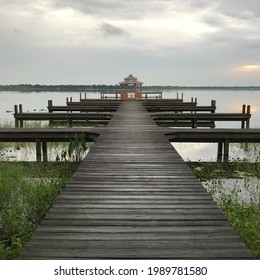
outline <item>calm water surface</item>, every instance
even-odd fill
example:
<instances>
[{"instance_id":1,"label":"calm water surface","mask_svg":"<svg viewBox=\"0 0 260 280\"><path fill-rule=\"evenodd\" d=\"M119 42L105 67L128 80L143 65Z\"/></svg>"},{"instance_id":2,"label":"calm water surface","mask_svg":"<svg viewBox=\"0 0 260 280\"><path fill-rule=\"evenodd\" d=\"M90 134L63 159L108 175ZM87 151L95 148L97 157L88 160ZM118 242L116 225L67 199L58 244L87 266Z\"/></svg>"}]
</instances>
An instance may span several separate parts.
<instances>
[{"instance_id":1,"label":"calm water surface","mask_svg":"<svg viewBox=\"0 0 260 280\"><path fill-rule=\"evenodd\" d=\"M237 113L241 112L243 104L251 105L252 118L250 124L251 128L260 128L260 91L234 91L200 90L191 90L189 91L183 91L184 95L184 101L190 101L192 97L198 99L198 105L205 106L210 105L212 99L216 100L217 108L216 112ZM47 111L47 106L48 100L53 100L53 105L66 105L66 98L72 97L74 101L79 101L79 93L75 92L32 92L28 93L16 92L0 92L0 123L11 123L14 127L13 109L14 105L23 104L23 112L32 112ZM174 143L173 145L185 160L206 160L208 161L216 159L216 153L217 149L216 144L198 143ZM242 149L242 151L236 143L231 148L230 158L243 157L255 157L259 155L259 151L249 154ZM240 128L240 122L216 122L216 127L221 128ZM176 98L176 91L169 90L163 92L163 98ZM88 92L87 94L87 98L100 98L100 93Z\"/></svg>"}]
</instances>

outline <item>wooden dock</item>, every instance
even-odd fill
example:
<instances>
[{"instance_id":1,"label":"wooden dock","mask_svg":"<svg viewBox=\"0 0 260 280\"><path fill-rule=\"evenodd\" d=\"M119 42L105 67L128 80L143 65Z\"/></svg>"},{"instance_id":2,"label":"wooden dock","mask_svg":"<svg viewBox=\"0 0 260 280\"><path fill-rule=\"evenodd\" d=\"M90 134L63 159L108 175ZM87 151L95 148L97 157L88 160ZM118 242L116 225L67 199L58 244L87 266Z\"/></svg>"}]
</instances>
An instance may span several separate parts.
<instances>
[{"instance_id":1,"label":"wooden dock","mask_svg":"<svg viewBox=\"0 0 260 280\"><path fill-rule=\"evenodd\" d=\"M157 126L140 101L127 101L122 103L107 126L102 129L103 131L83 162L75 173L21 253L20 259L253 259L251 253L227 221L225 217L187 165L171 145L164 133L165 129Z\"/></svg>"}]
</instances>

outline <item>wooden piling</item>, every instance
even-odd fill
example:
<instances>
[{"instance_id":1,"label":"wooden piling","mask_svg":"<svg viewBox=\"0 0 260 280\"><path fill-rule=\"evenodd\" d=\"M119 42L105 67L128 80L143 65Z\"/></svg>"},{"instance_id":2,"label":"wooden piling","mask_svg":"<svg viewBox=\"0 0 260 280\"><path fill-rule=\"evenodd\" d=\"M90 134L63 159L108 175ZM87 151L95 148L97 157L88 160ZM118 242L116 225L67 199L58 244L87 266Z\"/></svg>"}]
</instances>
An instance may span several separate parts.
<instances>
[{"instance_id":1,"label":"wooden piling","mask_svg":"<svg viewBox=\"0 0 260 280\"><path fill-rule=\"evenodd\" d=\"M218 161L222 162L223 156L223 142L219 142L218 145L217 157L217 161Z\"/></svg>"},{"instance_id":2,"label":"wooden piling","mask_svg":"<svg viewBox=\"0 0 260 280\"><path fill-rule=\"evenodd\" d=\"M42 150L43 158L43 162L47 162L48 161L47 152L47 142L42 142Z\"/></svg>"},{"instance_id":3,"label":"wooden piling","mask_svg":"<svg viewBox=\"0 0 260 280\"><path fill-rule=\"evenodd\" d=\"M48 100L48 112L51 113L53 112L51 108L53 107L53 101L52 100Z\"/></svg>"},{"instance_id":4,"label":"wooden piling","mask_svg":"<svg viewBox=\"0 0 260 280\"><path fill-rule=\"evenodd\" d=\"M229 154L229 140L225 139L224 144L224 156L223 160L224 162L228 162Z\"/></svg>"},{"instance_id":5,"label":"wooden piling","mask_svg":"<svg viewBox=\"0 0 260 280\"><path fill-rule=\"evenodd\" d=\"M196 118L192 120L192 128L197 128L198 127L197 120Z\"/></svg>"},{"instance_id":6,"label":"wooden piling","mask_svg":"<svg viewBox=\"0 0 260 280\"><path fill-rule=\"evenodd\" d=\"M41 162L41 143L39 139L36 139L36 158L37 162Z\"/></svg>"},{"instance_id":7,"label":"wooden piling","mask_svg":"<svg viewBox=\"0 0 260 280\"><path fill-rule=\"evenodd\" d=\"M211 100L211 106L212 108L211 113L215 113L216 109L216 100Z\"/></svg>"},{"instance_id":8,"label":"wooden piling","mask_svg":"<svg viewBox=\"0 0 260 280\"><path fill-rule=\"evenodd\" d=\"M246 114L246 106L244 103L242 106L242 114ZM242 120L241 123L241 129L244 129L245 127L245 120Z\"/></svg>"},{"instance_id":9,"label":"wooden piling","mask_svg":"<svg viewBox=\"0 0 260 280\"><path fill-rule=\"evenodd\" d=\"M71 119L67 119L67 125L68 127L72 127L72 120Z\"/></svg>"},{"instance_id":10,"label":"wooden piling","mask_svg":"<svg viewBox=\"0 0 260 280\"><path fill-rule=\"evenodd\" d=\"M19 113L23 113L23 111L22 104L19 104ZM20 119L20 127L23 128L23 119Z\"/></svg>"},{"instance_id":11,"label":"wooden piling","mask_svg":"<svg viewBox=\"0 0 260 280\"><path fill-rule=\"evenodd\" d=\"M250 127L250 118L248 118L246 122L246 128L249 129ZM251 107L249 104L247 107L247 114L250 114L251 112Z\"/></svg>"},{"instance_id":12,"label":"wooden piling","mask_svg":"<svg viewBox=\"0 0 260 280\"><path fill-rule=\"evenodd\" d=\"M53 107L53 101L52 100L48 100L48 109L49 113L53 113L53 110L51 109L49 109ZM49 122L49 126L52 126L53 124L53 120L50 119Z\"/></svg>"},{"instance_id":13,"label":"wooden piling","mask_svg":"<svg viewBox=\"0 0 260 280\"><path fill-rule=\"evenodd\" d=\"M16 117L17 113L18 115L18 106L16 105L14 105L14 111L15 123L15 127L18 128L19 126L19 122L17 118Z\"/></svg>"}]
</instances>

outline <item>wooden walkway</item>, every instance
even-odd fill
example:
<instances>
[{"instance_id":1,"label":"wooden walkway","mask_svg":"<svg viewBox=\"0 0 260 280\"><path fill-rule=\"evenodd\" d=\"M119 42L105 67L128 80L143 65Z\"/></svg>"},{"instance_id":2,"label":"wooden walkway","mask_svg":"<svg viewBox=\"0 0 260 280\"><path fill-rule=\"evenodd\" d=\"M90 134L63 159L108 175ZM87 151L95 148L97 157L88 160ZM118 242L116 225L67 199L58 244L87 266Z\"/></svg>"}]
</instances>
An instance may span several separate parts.
<instances>
[{"instance_id":1,"label":"wooden walkway","mask_svg":"<svg viewBox=\"0 0 260 280\"><path fill-rule=\"evenodd\" d=\"M118 110L93 147L57 200L20 255L20 259L156 259L251 259L252 255L240 238L234 231L221 212L184 161L174 149L164 134L164 129L157 126L140 102L128 101L122 103Z\"/></svg>"}]
</instances>

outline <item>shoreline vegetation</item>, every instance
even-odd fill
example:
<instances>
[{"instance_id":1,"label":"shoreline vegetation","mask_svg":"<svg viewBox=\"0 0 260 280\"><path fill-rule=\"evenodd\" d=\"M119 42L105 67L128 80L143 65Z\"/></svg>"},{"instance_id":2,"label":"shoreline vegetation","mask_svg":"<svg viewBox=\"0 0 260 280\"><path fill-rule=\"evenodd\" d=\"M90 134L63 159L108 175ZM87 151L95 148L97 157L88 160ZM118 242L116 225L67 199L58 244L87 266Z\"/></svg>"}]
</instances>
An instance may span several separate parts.
<instances>
[{"instance_id":1,"label":"shoreline vegetation","mask_svg":"<svg viewBox=\"0 0 260 280\"><path fill-rule=\"evenodd\" d=\"M260 163L259 158L253 163L243 159L236 159L229 163L213 162L189 162L189 165L207 190L209 194L221 210L227 219L253 254L256 259L260 259L260 184ZM231 185L224 184L229 180L231 179Z\"/></svg>"},{"instance_id":2,"label":"shoreline vegetation","mask_svg":"<svg viewBox=\"0 0 260 280\"><path fill-rule=\"evenodd\" d=\"M75 137L56 157L56 162L13 162L0 160L0 252L0 260L9 259L16 259L25 244L29 239L63 189L67 184L85 155L91 145L83 139Z\"/></svg>"},{"instance_id":3,"label":"shoreline vegetation","mask_svg":"<svg viewBox=\"0 0 260 280\"><path fill-rule=\"evenodd\" d=\"M91 92L95 91L99 92L100 91L118 91L121 87L118 85L106 85L102 84L84 85L52 85L30 84L18 84L14 85L0 85L0 91L8 91L31 92L41 92L45 91L66 92L76 92L80 91L85 92L91 91ZM164 86L154 85L156 86L143 86L143 91L151 91L174 90L231 90L237 91L236 90L242 91L240 90L251 91L249 90L256 91L260 91L260 86L178 86L174 86L170 85Z\"/></svg>"}]
</instances>

